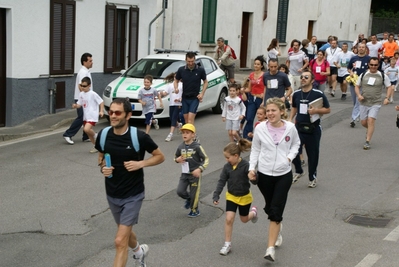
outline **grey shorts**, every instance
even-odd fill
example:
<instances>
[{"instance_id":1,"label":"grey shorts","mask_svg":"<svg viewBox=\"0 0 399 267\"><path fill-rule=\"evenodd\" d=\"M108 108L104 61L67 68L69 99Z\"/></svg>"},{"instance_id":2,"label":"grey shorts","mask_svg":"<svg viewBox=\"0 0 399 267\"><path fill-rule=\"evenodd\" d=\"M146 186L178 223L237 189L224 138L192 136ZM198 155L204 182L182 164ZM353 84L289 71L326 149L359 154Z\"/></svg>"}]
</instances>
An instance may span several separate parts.
<instances>
[{"instance_id":1,"label":"grey shorts","mask_svg":"<svg viewBox=\"0 0 399 267\"><path fill-rule=\"evenodd\" d=\"M234 74L235 64L229 65L231 66L226 66L222 64L221 63L220 67L223 71L227 70L230 80L231 79L233 78L234 80Z\"/></svg>"},{"instance_id":2,"label":"grey shorts","mask_svg":"<svg viewBox=\"0 0 399 267\"><path fill-rule=\"evenodd\" d=\"M381 105L374 105L370 107L369 106L359 105L360 115L360 120L365 120L368 118L372 118L377 119L377 117L379 110L381 107Z\"/></svg>"},{"instance_id":3,"label":"grey shorts","mask_svg":"<svg viewBox=\"0 0 399 267\"><path fill-rule=\"evenodd\" d=\"M138 223L139 214L145 195L144 191L140 194L123 199L115 198L111 197L107 195L107 199L109 204L110 209L114 217L115 222L119 225L119 224L127 226L131 226Z\"/></svg>"},{"instance_id":4,"label":"grey shorts","mask_svg":"<svg viewBox=\"0 0 399 267\"><path fill-rule=\"evenodd\" d=\"M240 129L240 120L232 120L226 119L226 130L230 130L237 131Z\"/></svg>"}]
</instances>

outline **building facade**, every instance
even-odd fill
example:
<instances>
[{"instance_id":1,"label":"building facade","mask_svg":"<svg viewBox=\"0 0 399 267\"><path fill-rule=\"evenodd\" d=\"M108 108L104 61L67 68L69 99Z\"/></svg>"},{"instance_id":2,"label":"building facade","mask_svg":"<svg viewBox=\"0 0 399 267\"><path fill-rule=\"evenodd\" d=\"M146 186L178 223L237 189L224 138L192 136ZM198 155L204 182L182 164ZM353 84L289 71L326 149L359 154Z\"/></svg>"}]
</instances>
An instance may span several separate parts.
<instances>
[{"instance_id":1,"label":"building facade","mask_svg":"<svg viewBox=\"0 0 399 267\"><path fill-rule=\"evenodd\" d=\"M120 70L125 69L137 60L158 48L197 50L212 57L216 46L215 41L220 36L224 37L237 53L237 67L251 68L254 57L266 53L266 49L272 38L279 37L283 55L287 51L290 41L295 38L302 40L313 34L323 39L331 34L343 39L354 40L359 32L368 33L371 0L310 0L306 1L292 0L234 0L141 0L17 0L0 0L0 126L14 126L50 112L69 108L73 102L75 77L81 66L80 57L85 52L92 53L94 62L92 72L94 90L101 95L107 84L119 75ZM53 88L55 83L56 87L55 98L51 101L49 88Z\"/></svg>"}]
</instances>

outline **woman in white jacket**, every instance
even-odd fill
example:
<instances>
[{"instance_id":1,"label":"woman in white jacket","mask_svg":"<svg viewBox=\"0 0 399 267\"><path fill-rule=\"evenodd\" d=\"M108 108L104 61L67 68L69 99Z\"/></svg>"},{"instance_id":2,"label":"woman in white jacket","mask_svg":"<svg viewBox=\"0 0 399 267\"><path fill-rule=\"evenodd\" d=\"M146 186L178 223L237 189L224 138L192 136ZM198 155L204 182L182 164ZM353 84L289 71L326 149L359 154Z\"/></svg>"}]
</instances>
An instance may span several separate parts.
<instances>
[{"instance_id":1,"label":"woman in white jacket","mask_svg":"<svg viewBox=\"0 0 399 267\"><path fill-rule=\"evenodd\" d=\"M300 140L294 124L286 120L288 117L286 111L285 104L280 98L271 98L266 101L267 120L258 125L253 137L248 178L253 181L257 180L258 187L264 197L266 204L264 209L270 221L269 229L268 244L264 259L275 261L275 247L282 244L281 227L282 217L287 199L288 193L292 183L291 161L296 157L300 144Z\"/></svg>"}]
</instances>

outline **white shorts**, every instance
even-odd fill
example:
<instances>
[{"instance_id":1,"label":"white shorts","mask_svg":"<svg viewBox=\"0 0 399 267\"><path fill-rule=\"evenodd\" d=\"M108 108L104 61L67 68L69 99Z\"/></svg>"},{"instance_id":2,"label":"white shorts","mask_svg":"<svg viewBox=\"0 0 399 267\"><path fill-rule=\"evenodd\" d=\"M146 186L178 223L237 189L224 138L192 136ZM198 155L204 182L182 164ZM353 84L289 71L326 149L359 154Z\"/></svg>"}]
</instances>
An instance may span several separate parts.
<instances>
[{"instance_id":1,"label":"white shorts","mask_svg":"<svg viewBox=\"0 0 399 267\"><path fill-rule=\"evenodd\" d=\"M232 120L226 119L226 130L230 130L237 131L240 129L240 120Z\"/></svg>"},{"instance_id":2,"label":"white shorts","mask_svg":"<svg viewBox=\"0 0 399 267\"><path fill-rule=\"evenodd\" d=\"M359 106L360 114L360 120L365 120L368 118L372 118L377 119L377 117L379 110L381 107L381 105L374 105L370 107L368 106L361 105Z\"/></svg>"}]
</instances>

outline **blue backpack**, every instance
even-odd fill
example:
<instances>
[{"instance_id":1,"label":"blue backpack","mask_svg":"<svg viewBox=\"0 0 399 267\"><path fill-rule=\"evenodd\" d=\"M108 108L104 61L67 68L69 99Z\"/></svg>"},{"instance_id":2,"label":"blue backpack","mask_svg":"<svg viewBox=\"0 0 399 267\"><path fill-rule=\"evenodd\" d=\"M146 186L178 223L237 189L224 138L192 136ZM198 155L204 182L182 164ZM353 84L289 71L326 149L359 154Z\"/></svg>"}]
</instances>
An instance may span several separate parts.
<instances>
[{"instance_id":1,"label":"blue backpack","mask_svg":"<svg viewBox=\"0 0 399 267\"><path fill-rule=\"evenodd\" d=\"M130 126L130 130L131 138L133 145L134 149L138 154L140 150L140 146L138 141L137 132L137 128L135 127ZM111 129L111 126L108 126L102 130L100 140L100 144L102 151L104 151L106 138L109 130Z\"/></svg>"}]
</instances>

